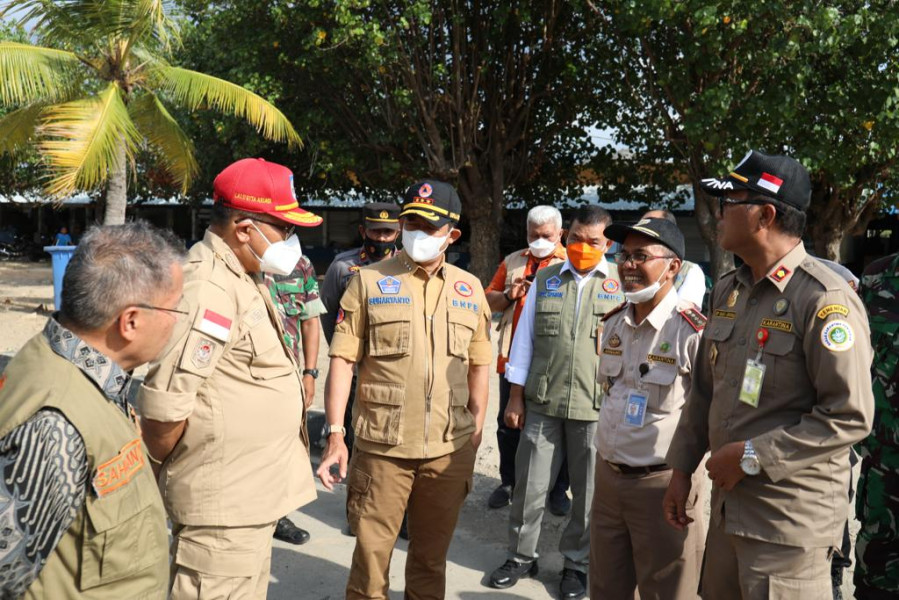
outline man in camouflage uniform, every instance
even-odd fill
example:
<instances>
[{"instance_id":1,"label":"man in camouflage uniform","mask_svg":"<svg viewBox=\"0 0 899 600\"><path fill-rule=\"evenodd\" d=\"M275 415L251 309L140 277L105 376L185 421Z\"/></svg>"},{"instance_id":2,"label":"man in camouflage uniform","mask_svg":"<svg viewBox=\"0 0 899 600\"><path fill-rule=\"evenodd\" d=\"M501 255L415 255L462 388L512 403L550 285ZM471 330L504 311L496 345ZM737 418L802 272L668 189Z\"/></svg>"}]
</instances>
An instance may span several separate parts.
<instances>
[{"instance_id":1,"label":"man in camouflage uniform","mask_svg":"<svg viewBox=\"0 0 899 600\"><path fill-rule=\"evenodd\" d=\"M285 344L294 352L298 364L304 365L302 382L304 387L306 409L311 405L315 394L315 381L320 373L316 367L319 347L320 331L319 317L326 311L325 307L319 295L319 289L313 265L306 256L302 256L291 274L284 276L265 275L265 283L277 308L283 324ZM306 543L310 538L309 532L297 526L286 516L278 521L274 534L275 539L298 545Z\"/></svg>"},{"instance_id":2,"label":"man in camouflage uniform","mask_svg":"<svg viewBox=\"0 0 899 600\"><path fill-rule=\"evenodd\" d=\"M875 403L875 418L871 434L856 447L862 458L856 510L861 525L856 544L856 567L854 577L857 598L869 599L896 598L899 593L899 463L899 254L893 254L872 263L863 274L860 292L869 314L874 355L872 374Z\"/></svg>"}]
</instances>

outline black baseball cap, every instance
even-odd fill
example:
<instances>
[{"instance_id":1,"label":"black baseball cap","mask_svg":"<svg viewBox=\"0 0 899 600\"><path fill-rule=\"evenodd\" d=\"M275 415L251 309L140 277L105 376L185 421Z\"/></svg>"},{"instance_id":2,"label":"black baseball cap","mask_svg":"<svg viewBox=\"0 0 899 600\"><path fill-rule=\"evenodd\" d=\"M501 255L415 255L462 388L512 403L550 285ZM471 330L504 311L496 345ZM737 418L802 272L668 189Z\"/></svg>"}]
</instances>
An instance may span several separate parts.
<instances>
[{"instance_id":1,"label":"black baseball cap","mask_svg":"<svg viewBox=\"0 0 899 600\"><path fill-rule=\"evenodd\" d=\"M461 206L461 201L455 189L450 184L434 180L423 180L409 187L406 192L401 210L400 217L414 214L422 217L438 229L447 223L456 223L460 220Z\"/></svg>"},{"instance_id":2,"label":"black baseball cap","mask_svg":"<svg viewBox=\"0 0 899 600\"><path fill-rule=\"evenodd\" d=\"M616 242L623 243L629 234L638 234L650 238L672 250L679 259L683 260L685 252L685 241L682 233L676 225L665 219L657 218L646 218L632 224L613 223L604 229L604 236Z\"/></svg>"},{"instance_id":3,"label":"black baseball cap","mask_svg":"<svg viewBox=\"0 0 899 600\"><path fill-rule=\"evenodd\" d=\"M722 178L706 178L701 180L701 187L708 193L715 196L722 196L728 191L743 189L751 190L779 202L805 212L809 206L811 193L811 186L808 172L803 165L791 157L776 155L767 155L751 149L729 175Z\"/></svg>"},{"instance_id":4,"label":"black baseball cap","mask_svg":"<svg viewBox=\"0 0 899 600\"><path fill-rule=\"evenodd\" d=\"M365 227L373 229L384 229L399 230L399 225L398 221L400 209L398 205L392 203L376 202L372 202L363 206L363 218Z\"/></svg>"}]
</instances>

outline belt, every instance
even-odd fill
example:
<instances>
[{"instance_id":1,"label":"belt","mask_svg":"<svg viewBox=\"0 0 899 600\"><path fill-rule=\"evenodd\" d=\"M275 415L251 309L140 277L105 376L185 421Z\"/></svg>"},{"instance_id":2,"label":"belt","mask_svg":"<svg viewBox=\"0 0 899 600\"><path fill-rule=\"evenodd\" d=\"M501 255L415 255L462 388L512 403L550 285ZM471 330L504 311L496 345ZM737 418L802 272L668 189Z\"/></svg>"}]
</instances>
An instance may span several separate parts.
<instances>
[{"instance_id":1,"label":"belt","mask_svg":"<svg viewBox=\"0 0 899 600\"><path fill-rule=\"evenodd\" d=\"M661 464L635 467L633 466L605 461L611 469L620 474L625 475L646 475L657 472L669 470L672 468L666 464Z\"/></svg>"}]
</instances>

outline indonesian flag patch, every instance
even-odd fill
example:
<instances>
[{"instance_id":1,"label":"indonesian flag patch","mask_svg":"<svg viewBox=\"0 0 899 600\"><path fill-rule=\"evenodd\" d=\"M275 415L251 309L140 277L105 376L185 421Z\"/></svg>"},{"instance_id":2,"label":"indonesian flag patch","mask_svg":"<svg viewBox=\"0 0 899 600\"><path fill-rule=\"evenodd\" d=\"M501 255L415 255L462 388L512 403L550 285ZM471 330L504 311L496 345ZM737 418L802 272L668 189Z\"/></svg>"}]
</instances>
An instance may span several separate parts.
<instances>
[{"instance_id":1,"label":"indonesian flag patch","mask_svg":"<svg viewBox=\"0 0 899 600\"><path fill-rule=\"evenodd\" d=\"M220 341L225 342L229 339L232 322L231 320L211 310L206 310L198 327L199 330Z\"/></svg>"},{"instance_id":2,"label":"indonesian flag patch","mask_svg":"<svg viewBox=\"0 0 899 600\"><path fill-rule=\"evenodd\" d=\"M763 172L758 181L757 185L775 194L778 192L783 183L783 180L773 175Z\"/></svg>"}]
</instances>

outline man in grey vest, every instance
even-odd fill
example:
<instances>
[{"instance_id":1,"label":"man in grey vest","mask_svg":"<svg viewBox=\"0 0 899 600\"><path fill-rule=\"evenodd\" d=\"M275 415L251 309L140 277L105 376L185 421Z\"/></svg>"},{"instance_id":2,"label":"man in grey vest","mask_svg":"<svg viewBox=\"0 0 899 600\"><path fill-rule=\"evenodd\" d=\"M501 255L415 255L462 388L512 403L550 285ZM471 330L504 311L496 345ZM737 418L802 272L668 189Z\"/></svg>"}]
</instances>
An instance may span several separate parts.
<instances>
[{"instance_id":1,"label":"man in grey vest","mask_svg":"<svg viewBox=\"0 0 899 600\"><path fill-rule=\"evenodd\" d=\"M0 506L4 513L0 530L0 597L57 598L166 598L168 578L168 539L163 506L128 398L132 369L156 358L187 311L182 304L182 243L141 221L124 225L92 228L83 238L69 264L64 279L61 310L48 320L43 331L27 342L0 377Z\"/></svg>"},{"instance_id":2,"label":"man in grey vest","mask_svg":"<svg viewBox=\"0 0 899 600\"><path fill-rule=\"evenodd\" d=\"M612 243L603 234L611 219L609 213L598 206L583 206L576 212L568 235L566 262L540 269L528 292L506 369L506 378L512 385L506 416L508 426L522 429L516 460L516 480L510 516L510 545L507 561L490 575L489 582L492 587L503 589L513 586L523 575L537 575L537 546L548 487L558 474L563 457L567 453L573 501L571 518L560 540L560 549L565 559L559 595L564 599L582 598L585 594L589 555L589 507L592 503L595 450L593 445L602 394L596 375L599 362L598 334L603 315L624 301L616 266L606 261L604 254Z\"/></svg>"}]
</instances>

